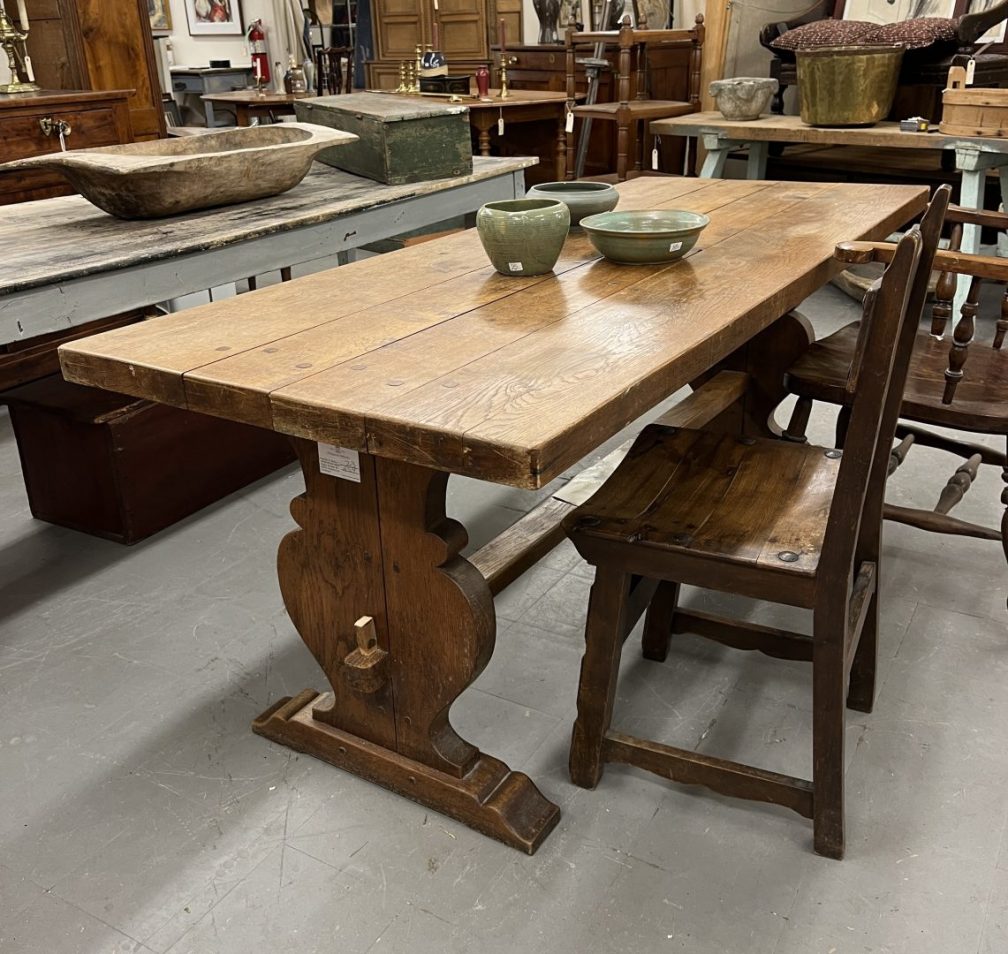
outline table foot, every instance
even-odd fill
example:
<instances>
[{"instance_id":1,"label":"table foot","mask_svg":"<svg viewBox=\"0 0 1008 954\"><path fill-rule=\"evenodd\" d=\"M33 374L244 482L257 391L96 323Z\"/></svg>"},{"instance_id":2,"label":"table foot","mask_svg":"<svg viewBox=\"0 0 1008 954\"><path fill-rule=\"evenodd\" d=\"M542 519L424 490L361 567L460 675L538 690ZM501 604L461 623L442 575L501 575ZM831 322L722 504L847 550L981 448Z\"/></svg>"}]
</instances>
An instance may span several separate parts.
<instances>
[{"instance_id":1,"label":"table foot","mask_svg":"<svg viewBox=\"0 0 1008 954\"><path fill-rule=\"evenodd\" d=\"M404 796L528 854L533 855L560 819L560 808L546 799L527 775L511 771L503 762L481 753L467 773L460 779L314 719L315 709L328 710L333 702L332 694L306 690L294 697L282 698L252 723L254 733L325 761Z\"/></svg>"}]
</instances>

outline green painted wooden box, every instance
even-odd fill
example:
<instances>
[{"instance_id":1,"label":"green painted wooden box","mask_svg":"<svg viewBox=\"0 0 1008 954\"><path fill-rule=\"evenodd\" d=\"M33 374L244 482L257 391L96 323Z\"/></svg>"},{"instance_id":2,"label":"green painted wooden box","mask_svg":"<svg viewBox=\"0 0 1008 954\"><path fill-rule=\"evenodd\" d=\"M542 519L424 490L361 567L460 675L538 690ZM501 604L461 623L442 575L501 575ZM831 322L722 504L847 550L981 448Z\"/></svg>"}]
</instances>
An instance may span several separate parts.
<instances>
[{"instance_id":1,"label":"green painted wooden box","mask_svg":"<svg viewBox=\"0 0 1008 954\"><path fill-rule=\"evenodd\" d=\"M471 174L472 170L472 151L467 107L390 94L362 92L350 94L298 100L294 105L298 121L318 124L353 133L360 138L355 142L325 151L318 157L321 161L340 169L388 184L403 184Z\"/></svg>"}]
</instances>

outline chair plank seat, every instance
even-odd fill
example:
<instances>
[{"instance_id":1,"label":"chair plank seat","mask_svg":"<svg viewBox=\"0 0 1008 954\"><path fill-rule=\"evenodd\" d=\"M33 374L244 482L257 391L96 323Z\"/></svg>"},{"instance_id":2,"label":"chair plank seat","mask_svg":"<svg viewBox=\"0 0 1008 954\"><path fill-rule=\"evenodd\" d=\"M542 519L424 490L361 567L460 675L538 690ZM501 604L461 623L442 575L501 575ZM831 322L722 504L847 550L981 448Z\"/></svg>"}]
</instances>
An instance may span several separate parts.
<instances>
[{"instance_id":1,"label":"chair plank seat","mask_svg":"<svg viewBox=\"0 0 1008 954\"><path fill-rule=\"evenodd\" d=\"M726 564L738 564L812 578L817 570L840 459L827 457L825 448L766 439L752 440L702 431L653 425L645 429L612 477L569 518L572 534L685 555L707 557Z\"/></svg>"},{"instance_id":2,"label":"chair plank seat","mask_svg":"<svg viewBox=\"0 0 1008 954\"><path fill-rule=\"evenodd\" d=\"M949 357L949 342L922 331L916 337L900 413L901 417L924 423L980 433L1008 434L1008 364L998 350L985 347L971 348L969 362L951 405L942 404L944 376ZM802 397L844 404L846 379L855 353L859 322L854 322L813 344L788 372L788 388Z\"/></svg>"}]
</instances>

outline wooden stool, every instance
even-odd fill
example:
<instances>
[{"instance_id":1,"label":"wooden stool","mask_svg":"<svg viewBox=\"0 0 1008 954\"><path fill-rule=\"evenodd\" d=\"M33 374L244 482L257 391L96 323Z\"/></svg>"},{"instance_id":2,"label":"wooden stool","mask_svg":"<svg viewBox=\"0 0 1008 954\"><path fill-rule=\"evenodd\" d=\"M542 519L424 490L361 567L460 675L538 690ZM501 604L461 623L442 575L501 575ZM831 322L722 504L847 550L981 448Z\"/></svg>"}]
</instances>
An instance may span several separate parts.
<instances>
[{"instance_id":1,"label":"wooden stool","mask_svg":"<svg viewBox=\"0 0 1008 954\"><path fill-rule=\"evenodd\" d=\"M900 397L949 193L947 186L937 193L922 223L903 238L881 282L866 296L862 333L847 387L854 400L845 453L804 444L750 439L656 424L644 430L621 465L595 495L566 519L565 527L578 552L597 569L590 601L570 761L571 780L582 787L595 787L607 761L625 762L676 781L704 785L725 794L783 805L814 821L815 851L839 859L844 851L844 706L870 712L873 702L878 616L878 565L883 487ZM775 657L813 662L813 778L811 782L625 735L610 728L622 643L645 608L644 656L663 660L671 633L691 631L741 649L756 649ZM700 586L814 610L812 636L677 610L680 584Z\"/></svg>"}]
</instances>

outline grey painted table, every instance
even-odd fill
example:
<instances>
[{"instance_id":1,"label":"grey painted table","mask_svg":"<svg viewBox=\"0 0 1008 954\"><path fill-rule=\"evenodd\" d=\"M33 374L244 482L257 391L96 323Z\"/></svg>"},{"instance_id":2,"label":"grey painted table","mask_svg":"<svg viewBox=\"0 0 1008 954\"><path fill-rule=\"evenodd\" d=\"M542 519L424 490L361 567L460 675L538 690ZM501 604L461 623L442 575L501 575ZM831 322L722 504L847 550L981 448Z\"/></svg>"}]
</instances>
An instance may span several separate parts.
<instances>
[{"instance_id":1,"label":"grey painted table","mask_svg":"<svg viewBox=\"0 0 1008 954\"><path fill-rule=\"evenodd\" d=\"M527 157L475 157L472 175L409 185L387 186L316 163L302 184L285 194L261 201L152 221L122 221L105 214L77 195L7 206L0 221L0 344L21 341L140 307L171 300L286 267L323 260L365 245L476 211L485 202L523 196L525 169L539 160Z\"/></svg>"},{"instance_id":2,"label":"grey painted table","mask_svg":"<svg viewBox=\"0 0 1008 954\"><path fill-rule=\"evenodd\" d=\"M193 94L201 97L207 94L227 92L248 87L252 81L252 66L247 66L222 68L196 67L174 67L170 68L173 92L179 94ZM213 101L203 99L201 103L208 128L231 125L226 116L222 122L216 118Z\"/></svg>"},{"instance_id":3,"label":"grey painted table","mask_svg":"<svg viewBox=\"0 0 1008 954\"><path fill-rule=\"evenodd\" d=\"M746 179L765 179L769 143L841 145L936 151L954 150L957 171L961 174L960 204L966 208L983 209L986 176L989 169L998 170L1003 203L1008 209L1008 139L947 136L940 133L903 133L896 122L882 122L870 127L810 127L797 116L765 115L754 121L728 121L716 110L652 122L650 129L656 135L673 135L699 138L707 152L700 174L703 178L722 178L729 152L744 148L748 150ZM963 230L962 251L978 253L980 245L980 227L967 224ZM959 282L955 299L954 314L957 319L967 292L967 282Z\"/></svg>"}]
</instances>

